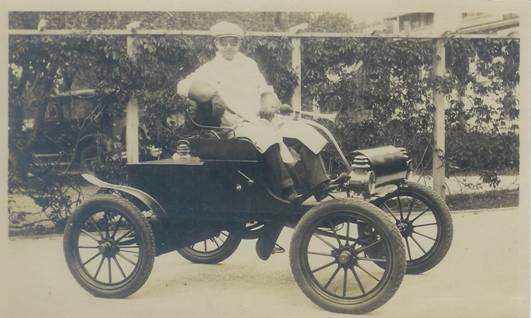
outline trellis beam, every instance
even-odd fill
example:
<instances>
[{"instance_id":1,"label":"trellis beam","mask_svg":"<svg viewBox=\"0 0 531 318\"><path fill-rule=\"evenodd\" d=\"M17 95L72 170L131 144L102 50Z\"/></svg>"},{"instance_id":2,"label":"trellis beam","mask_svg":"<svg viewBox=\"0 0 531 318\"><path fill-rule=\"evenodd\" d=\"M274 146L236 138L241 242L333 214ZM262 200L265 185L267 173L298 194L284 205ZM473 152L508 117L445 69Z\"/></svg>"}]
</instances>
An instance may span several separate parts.
<instances>
[{"instance_id":1,"label":"trellis beam","mask_svg":"<svg viewBox=\"0 0 531 318\"><path fill-rule=\"evenodd\" d=\"M303 32L294 34L287 32L252 32L246 32L246 37L269 37L292 38L361 38L376 39L380 38L393 39L438 39L451 38L474 39L512 39L519 40L519 34L500 35L496 34L473 34L451 33L427 35L376 34L356 33ZM135 30L124 30L118 29L98 30L62 29L52 30L54 29L40 31L32 29L11 29L7 31L9 35L25 35L29 36L33 35L74 36L103 35L114 36L149 35L153 36L162 35L166 35L209 36L212 34L207 30L167 30L159 29L147 30L143 29Z\"/></svg>"}]
</instances>

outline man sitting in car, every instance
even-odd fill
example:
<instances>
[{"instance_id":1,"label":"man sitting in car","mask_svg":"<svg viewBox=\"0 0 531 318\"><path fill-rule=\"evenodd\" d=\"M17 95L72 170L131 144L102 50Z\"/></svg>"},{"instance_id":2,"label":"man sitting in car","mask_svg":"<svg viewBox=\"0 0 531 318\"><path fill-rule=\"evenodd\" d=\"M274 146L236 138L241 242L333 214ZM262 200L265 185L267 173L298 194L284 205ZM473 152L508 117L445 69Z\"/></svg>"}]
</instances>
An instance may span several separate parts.
<instances>
[{"instance_id":1,"label":"man sitting in car","mask_svg":"<svg viewBox=\"0 0 531 318\"><path fill-rule=\"evenodd\" d=\"M306 190L312 191L319 201L323 198L323 190L329 179L325 172L320 153L327 142L315 129L303 123L274 115L281 107L280 102L272 87L266 81L255 61L240 52L240 44L245 33L239 26L226 22L221 22L211 27L211 31L217 52L214 58L200 67L177 84L177 93L183 96L187 96L199 103L203 112L206 110L209 123L218 126L232 128L235 138L246 138L252 141L260 153L264 155L265 164L269 168L272 185L283 198L293 201L297 196L289 170L294 168L300 160L303 171L301 181Z\"/></svg>"}]
</instances>

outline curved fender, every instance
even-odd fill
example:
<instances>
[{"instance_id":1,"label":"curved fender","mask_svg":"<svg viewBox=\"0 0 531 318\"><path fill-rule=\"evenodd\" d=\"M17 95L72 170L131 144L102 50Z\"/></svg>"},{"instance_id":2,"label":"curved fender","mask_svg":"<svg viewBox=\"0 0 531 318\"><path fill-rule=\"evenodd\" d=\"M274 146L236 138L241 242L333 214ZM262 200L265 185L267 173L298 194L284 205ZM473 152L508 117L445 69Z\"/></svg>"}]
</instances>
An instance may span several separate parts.
<instances>
[{"instance_id":1,"label":"curved fender","mask_svg":"<svg viewBox=\"0 0 531 318\"><path fill-rule=\"evenodd\" d=\"M94 176L89 174L82 174L81 176L88 182L97 186L101 188L113 189L119 191L124 192L133 196L139 200L152 210L155 214L157 218L164 219L167 217L167 214L163 207L149 194L141 190L132 187L120 185L111 184L101 180Z\"/></svg>"}]
</instances>

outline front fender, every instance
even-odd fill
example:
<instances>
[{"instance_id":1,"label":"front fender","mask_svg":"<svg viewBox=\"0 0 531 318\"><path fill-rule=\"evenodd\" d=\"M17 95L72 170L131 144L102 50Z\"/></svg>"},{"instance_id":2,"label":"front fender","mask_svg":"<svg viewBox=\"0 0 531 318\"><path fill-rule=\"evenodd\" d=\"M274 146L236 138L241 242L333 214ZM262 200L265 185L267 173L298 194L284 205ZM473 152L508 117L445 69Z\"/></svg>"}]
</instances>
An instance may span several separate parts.
<instances>
[{"instance_id":1,"label":"front fender","mask_svg":"<svg viewBox=\"0 0 531 318\"><path fill-rule=\"evenodd\" d=\"M167 214L165 210L152 196L145 192L141 190L128 186L111 184L101 180L94 176L89 174L82 174L82 177L88 182L101 188L110 189L129 194L130 195L138 199L150 209L152 210L158 220L167 219Z\"/></svg>"}]
</instances>

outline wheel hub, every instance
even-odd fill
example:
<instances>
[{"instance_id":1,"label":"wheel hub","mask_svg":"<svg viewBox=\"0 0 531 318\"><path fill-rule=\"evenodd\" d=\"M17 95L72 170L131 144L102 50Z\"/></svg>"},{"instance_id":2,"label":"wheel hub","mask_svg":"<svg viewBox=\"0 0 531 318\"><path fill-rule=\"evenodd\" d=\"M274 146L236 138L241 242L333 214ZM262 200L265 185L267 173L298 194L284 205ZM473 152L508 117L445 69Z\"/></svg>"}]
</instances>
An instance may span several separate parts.
<instances>
[{"instance_id":1,"label":"wheel hub","mask_svg":"<svg viewBox=\"0 0 531 318\"><path fill-rule=\"evenodd\" d=\"M350 266L355 263L356 258L355 260L354 253L349 249L341 249L343 250L338 250L335 252L336 258L336 262L341 266Z\"/></svg>"},{"instance_id":2,"label":"wheel hub","mask_svg":"<svg viewBox=\"0 0 531 318\"><path fill-rule=\"evenodd\" d=\"M113 240L104 240L98 247L98 248L101 254L105 257L113 257L118 253L120 249L117 244L118 243Z\"/></svg>"},{"instance_id":3,"label":"wheel hub","mask_svg":"<svg viewBox=\"0 0 531 318\"><path fill-rule=\"evenodd\" d=\"M397 222L397 226L400 232L403 237L408 237L412 235L413 229L413 225L411 221L406 220L402 220Z\"/></svg>"}]
</instances>

